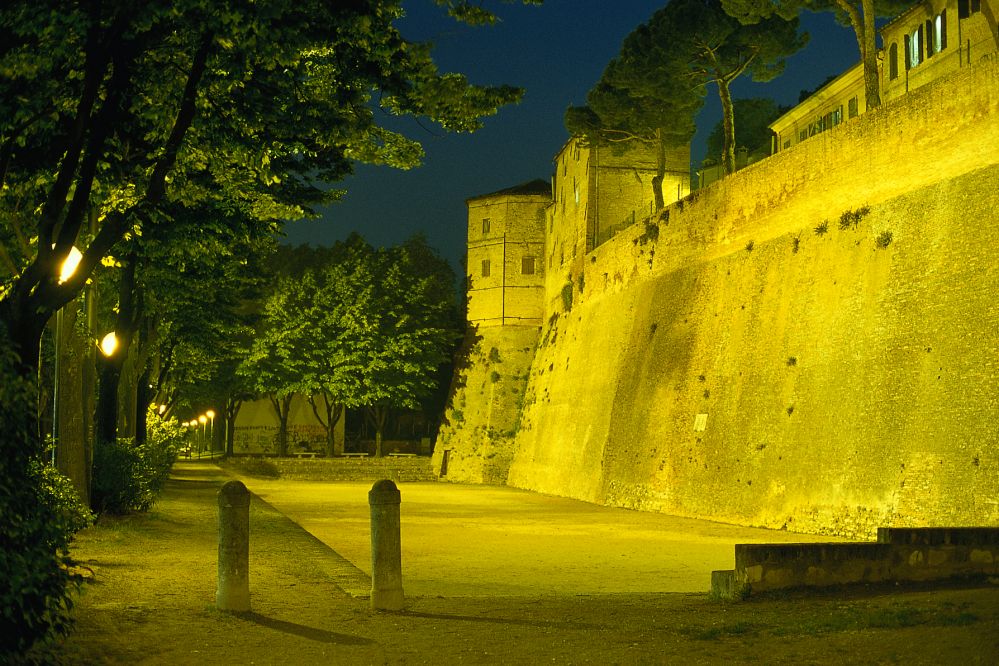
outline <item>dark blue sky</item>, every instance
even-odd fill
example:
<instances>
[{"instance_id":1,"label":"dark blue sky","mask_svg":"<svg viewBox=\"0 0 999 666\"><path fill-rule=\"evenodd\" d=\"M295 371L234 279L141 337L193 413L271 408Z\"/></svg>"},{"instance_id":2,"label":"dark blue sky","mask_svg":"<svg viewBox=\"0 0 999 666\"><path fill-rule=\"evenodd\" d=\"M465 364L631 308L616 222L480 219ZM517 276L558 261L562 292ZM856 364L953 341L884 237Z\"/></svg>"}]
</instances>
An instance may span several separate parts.
<instances>
[{"instance_id":1,"label":"dark blue sky","mask_svg":"<svg viewBox=\"0 0 999 666\"><path fill-rule=\"evenodd\" d=\"M429 0L412 0L405 3L410 13L400 27L407 38L435 42L435 59L443 71L460 71L479 84L511 84L527 89L521 104L503 109L474 134L451 135L411 118L393 126L422 142L427 153L423 167L408 171L359 165L355 174L339 185L348 191L343 201L325 210L321 219L288 224L286 243L326 245L357 231L375 245L394 245L419 231L460 271L465 242L466 198L550 175L554 156L568 138L561 119L567 106L585 103L586 93L599 78L607 62L617 54L625 36L665 4L662 0L546 0L541 7L494 3L503 21L496 26L472 28L447 19ZM784 74L768 85L739 80L733 87L734 97L770 97L787 106L797 102L799 91L812 88L860 59L852 31L835 23L831 13L802 15L802 28L812 36L809 44L789 61ZM721 115L716 89L710 88L691 152L696 165L704 156L706 138Z\"/></svg>"}]
</instances>

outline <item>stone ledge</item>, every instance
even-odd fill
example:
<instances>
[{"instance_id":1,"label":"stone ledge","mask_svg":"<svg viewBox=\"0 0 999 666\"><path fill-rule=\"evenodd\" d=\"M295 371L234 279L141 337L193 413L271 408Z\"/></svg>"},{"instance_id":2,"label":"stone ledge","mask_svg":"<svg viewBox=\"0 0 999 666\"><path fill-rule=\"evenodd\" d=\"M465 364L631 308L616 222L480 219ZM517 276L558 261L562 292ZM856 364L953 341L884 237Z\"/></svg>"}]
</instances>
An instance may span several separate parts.
<instances>
[{"instance_id":1,"label":"stone ledge","mask_svg":"<svg viewBox=\"0 0 999 666\"><path fill-rule=\"evenodd\" d=\"M735 549L735 570L712 572L712 596L728 599L739 599L754 593L805 587L824 587L862 583L951 581L956 579L985 581L999 574L999 528L879 528L879 542L776 544L736 544Z\"/></svg>"}]
</instances>

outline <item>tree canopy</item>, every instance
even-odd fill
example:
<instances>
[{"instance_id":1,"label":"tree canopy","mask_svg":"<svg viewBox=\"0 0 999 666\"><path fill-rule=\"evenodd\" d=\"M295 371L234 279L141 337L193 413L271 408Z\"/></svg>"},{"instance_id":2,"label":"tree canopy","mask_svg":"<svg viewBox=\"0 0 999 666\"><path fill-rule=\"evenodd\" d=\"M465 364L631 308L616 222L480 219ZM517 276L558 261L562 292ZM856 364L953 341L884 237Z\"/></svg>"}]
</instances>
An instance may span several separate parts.
<instances>
[{"instance_id":1,"label":"tree canopy","mask_svg":"<svg viewBox=\"0 0 999 666\"><path fill-rule=\"evenodd\" d=\"M419 143L379 124L379 117L404 114L426 118L449 131L472 131L503 105L518 101L522 91L509 86L476 86L459 73L438 71L429 44L408 41L395 24L403 15L402 0L265 0L257 2L166 0L79 3L66 0L10 0L0 5L0 339L5 340L1 371L30 385L37 374L41 333L53 313L78 295L103 261L120 266L117 326L138 330L150 266L163 260L147 246L154 237L164 242L160 250L180 255L185 242L211 260L220 249L216 243L201 243L202 225L216 225L235 239L249 227L256 238L278 230L283 220L303 217L340 195L332 185L360 161L406 168L418 165L423 153ZM12 544L53 543L44 533L58 518L38 508L38 478L30 469L43 457L33 409L3 409L1 428L8 435L0 445L0 533L6 538L25 525ZM64 581L57 558L32 557L6 578L23 587L0 590L6 608L19 609L41 593L39 608L56 609L65 606ZM5 618L3 635L16 635L28 646L56 624L55 612L38 618L15 610ZM494 15L474 0L431 0L456 18L472 23L491 23ZM73 275L60 278L60 267L75 245L83 255ZM27 506L37 514L30 525L23 520Z\"/></svg>"},{"instance_id":2,"label":"tree canopy","mask_svg":"<svg viewBox=\"0 0 999 666\"><path fill-rule=\"evenodd\" d=\"M735 127L735 144L738 149L745 148L749 155L769 154L771 147L771 135L769 124L787 111L787 107L778 106L774 100L767 98L746 98L744 99L733 99L733 114L739 121ZM707 155L712 156L720 156L724 150L724 122L720 119L707 138Z\"/></svg>"},{"instance_id":3,"label":"tree canopy","mask_svg":"<svg viewBox=\"0 0 999 666\"><path fill-rule=\"evenodd\" d=\"M378 250L356 236L334 247L327 264L312 267L293 277L282 277L266 303L261 328L240 373L250 379L259 393L271 395L284 429L281 400L298 393L308 399L317 418L326 429L329 455L343 453L334 443L333 429L344 407L368 407L376 427L376 449L380 453L381 432L388 408L418 408L420 400L435 390L438 369L448 358L459 336L454 289L454 275L447 263L418 236L397 247ZM279 433L279 446L286 438Z\"/></svg>"},{"instance_id":4,"label":"tree canopy","mask_svg":"<svg viewBox=\"0 0 999 666\"><path fill-rule=\"evenodd\" d=\"M864 71L866 108L871 109L880 105L880 87L877 63L876 18L893 17L908 8L912 4L911 0L721 0L726 12L745 24L755 24L769 19L776 15L789 19L796 17L804 10L816 12L832 11L840 23L851 27L855 34Z\"/></svg>"},{"instance_id":5,"label":"tree canopy","mask_svg":"<svg viewBox=\"0 0 999 666\"><path fill-rule=\"evenodd\" d=\"M666 171L666 150L690 142L695 132L694 118L703 104L703 95L680 76L678 64L672 59L667 46L646 40L646 34L629 38L619 57L608 64L600 80L588 93L586 106L569 108L565 115L565 125L570 134L599 145L621 146L635 144L649 146L656 151L657 173L653 182L653 192L656 209L661 210L664 205L662 186Z\"/></svg>"},{"instance_id":6,"label":"tree canopy","mask_svg":"<svg viewBox=\"0 0 999 666\"><path fill-rule=\"evenodd\" d=\"M0 208L3 213L0 259L8 274L0 301L0 318L15 336L23 362L33 366L40 330L51 313L78 293L96 265L126 236L140 237L156 225L172 225L174 208L213 208L224 214L236 213L265 225L310 214L315 206L338 196L328 185L350 171L353 160L411 168L423 155L418 143L377 124L375 110L428 117L450 131L472 131L480 126L482 117L519 98L522 91L508 86L474 86L461 74L439 72L432 59L430 44L408 42L394 25L403 12L400 0L331 3L314 0L206 4L198 0L158 0L140 3L72 3L61 0L24 0L5 3L0 12ZM490 15L471 2L434 0L457 17L485 23ZM75 275L60 284L57 268L75 243L84 253ZM84 222L91 213L98 222L92 234L86 231Z\"/></svg>"},{"instance_id":7,"label":"tree canopy","mask_svg":"<svg viewBox=\"0 0 999 666\"><path fill-rule=\"evenodd\" d=\"M588 96L588 107L570 110L566 116L566 125L572 133L606 141L629 140L678 144L693 136L694 117L701 106L709 83L716 83L722 104L724 148L721 155L726 174L734 171L735 123L729 87L734 80L745 74L757 81L768 81L782 72L785 58L805 46L806 36L798 34L798 20L772 16L750 25L744 25L723 11L721 0L672 0L626 37L618 57L609 64L601 80ZM657 192L657 206L661 207L661 194Z\"/></svg>"}]
</instances>

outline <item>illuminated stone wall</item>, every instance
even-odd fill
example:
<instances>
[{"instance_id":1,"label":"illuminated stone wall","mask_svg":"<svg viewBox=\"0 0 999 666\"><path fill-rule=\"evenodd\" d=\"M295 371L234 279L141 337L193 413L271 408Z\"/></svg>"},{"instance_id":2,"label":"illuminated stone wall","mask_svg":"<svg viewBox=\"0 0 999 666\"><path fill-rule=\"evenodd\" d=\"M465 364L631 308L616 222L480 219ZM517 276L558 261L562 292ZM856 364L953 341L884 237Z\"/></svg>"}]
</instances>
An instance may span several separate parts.
<instances>
[{"instance_id":1,"label":"illuminated stone wall","mask_svg":"<svg viewBox=\"0 0 999 666\"><path fill-rule=\"evenodd\" d=\"M672 207L652 224L636 224L576 262L586 281L568 313L550 286L546 318L531 369L508 478L510 485L607 504L793 530L871 536L878 525L995 524L999 519L999 434L999 321L995 305L999 279L999 66L987 64L966 69L748 168ZM850 228L840 229L841 214L866 210Z\"/></svg>"},{"instance_id":2,"label":"illuminated stone wall","mask_svg":"<svg viewBox=\"0 0 999 666\"><path fill-rule=\"evenodd\" d=\"M458 368L449 406L434 449L433 466L442 479L450 481L495 484L504 484L514 451L514 440L519 424L519 415L538 336L538 327L509 326L472 328L467 336L464 365Z\"/></svg>"}]
</instances>

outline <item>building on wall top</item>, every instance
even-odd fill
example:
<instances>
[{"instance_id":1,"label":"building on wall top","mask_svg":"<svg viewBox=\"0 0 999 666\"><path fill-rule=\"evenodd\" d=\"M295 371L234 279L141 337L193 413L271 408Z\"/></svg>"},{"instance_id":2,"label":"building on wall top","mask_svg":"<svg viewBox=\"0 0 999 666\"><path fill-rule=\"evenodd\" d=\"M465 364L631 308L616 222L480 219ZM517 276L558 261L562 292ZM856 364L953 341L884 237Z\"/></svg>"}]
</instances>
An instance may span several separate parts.
<instances>
[{"instance_id":1,"label":"building on wall top","mask_svg":"<svg viewBox=\"0 0 999 666\"><path fill-rule=\"evenodd\" d=\"M882 103L897 98L909 91L977 61L994 57L999 50L999 34L995 23L999 0L925 0L916 4L881 28L883 48L879 54L879 80ZM787 149L864 112L866 105L862 63L857 63L779 118L770 125L774 153Z\"/></svg>"},{"instance_id":2,"label":"building on wall top","mask_svg":"<svg viewBox=\"0 0 999 666\"><path fill-rule=\"evenodd\" d=\"M859 62L817 90L807 98L769 125L772 132L772 152L775 153L802 142L815 135L833 128L845 120L858 116L866 107L863 65Z\"/></svg>"},{"instance_id":3,"label":"building on wall top","mask_svg":"<svg viewBox=\"0 0 999 666\"><path fill-rule=\"evenodd\" d=\"M636 143L607 146L588 144L574 137L564 145L554 159L553 200L549 218L549 268L565 265L568 256L589 252L638 220L648 217L654 210L653 180L657 172L656 147ZM666 151L665 173L661 187L664 201L667 205L690 193L690 149L688 144Z\"/></svg>"},{"instance_id":4,"label":"building on wall top","mask_svg":"<svg viewBox=\"0 0 999 666\"><path fill-rule=\"evenodd\" d=\"M544 265L542 259L544 244L545 209L551 202L551 183L543 180L534 180L517 186L467 199L468 218L467 253L467 318L470 324L481 326L524 325L539 326L543 318Z\"/></svg>"}]
</instances>

